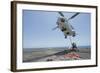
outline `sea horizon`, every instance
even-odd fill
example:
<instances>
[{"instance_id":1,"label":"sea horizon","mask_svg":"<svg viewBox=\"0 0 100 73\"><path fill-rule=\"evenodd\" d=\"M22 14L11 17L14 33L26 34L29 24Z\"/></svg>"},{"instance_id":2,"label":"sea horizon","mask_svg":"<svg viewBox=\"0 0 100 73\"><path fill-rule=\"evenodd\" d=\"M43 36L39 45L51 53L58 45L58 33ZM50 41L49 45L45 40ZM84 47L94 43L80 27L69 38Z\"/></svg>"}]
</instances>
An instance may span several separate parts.
<instances>
[{"instance_id":1,"label":"sea horizon","mask_svg":"<svg viewBox=\"0 0 100 73\"><path fill-rule=\"evenodd\" d=\"M27 51L35 51L42 50L40 51L45 50L65 50L69 48L70 47L66 47L62 46L64 47L46 47L42 48L44 47L38 48L25 48L22 50ZM78 46L79 49L90 49L92 47L90 46Z\"/></svg>"}]
</instances>

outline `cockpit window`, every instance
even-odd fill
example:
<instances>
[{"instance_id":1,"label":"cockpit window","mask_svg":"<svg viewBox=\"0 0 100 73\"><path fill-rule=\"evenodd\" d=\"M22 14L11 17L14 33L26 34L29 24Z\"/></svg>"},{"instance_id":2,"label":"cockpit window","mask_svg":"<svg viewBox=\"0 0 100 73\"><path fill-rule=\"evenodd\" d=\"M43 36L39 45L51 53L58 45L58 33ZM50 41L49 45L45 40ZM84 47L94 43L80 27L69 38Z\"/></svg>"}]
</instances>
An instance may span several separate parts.
<instances>
[{"instance_id":1,"label":"cockpit window","mask_svg":"<svg viewBox=\"0 0 100 73\"><path fill-rule=\"evenodd\" d=\"M61 22L65 22L65 19L63 18L61 18Z\"/></svg>"}]
</instances>

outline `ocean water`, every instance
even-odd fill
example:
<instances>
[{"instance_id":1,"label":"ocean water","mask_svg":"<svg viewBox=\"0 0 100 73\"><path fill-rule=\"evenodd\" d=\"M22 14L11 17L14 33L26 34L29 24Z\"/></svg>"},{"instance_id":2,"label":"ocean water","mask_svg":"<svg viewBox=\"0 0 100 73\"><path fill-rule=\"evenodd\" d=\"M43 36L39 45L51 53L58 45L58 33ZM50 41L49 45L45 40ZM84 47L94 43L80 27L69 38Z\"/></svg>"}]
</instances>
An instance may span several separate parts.
<instances>
[{"instance_id":1,"label":"ocean water","mask_svg":"<svg viewBox=\"0 0 100 73\"><path fill-rule=\"evenodd\" d=\"M68 49L68 47L46 47L44 48L23 48L23 52L27 52L38 51L42 51L51 50L55 50L53 51L57 50L62 51ZM85 49L83 48L87 49L91 49L91 46L78 46L79 49Z\"/></svg>"}]
</instances>

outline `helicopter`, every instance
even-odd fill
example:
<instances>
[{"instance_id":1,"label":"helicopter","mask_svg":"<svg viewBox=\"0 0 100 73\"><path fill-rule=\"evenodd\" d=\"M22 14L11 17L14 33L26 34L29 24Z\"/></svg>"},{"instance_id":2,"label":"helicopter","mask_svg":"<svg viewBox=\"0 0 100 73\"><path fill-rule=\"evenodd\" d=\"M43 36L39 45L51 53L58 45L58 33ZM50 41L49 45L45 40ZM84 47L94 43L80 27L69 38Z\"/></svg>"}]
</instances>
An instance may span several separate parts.
<instances>
[{"instance_id":1,"label":"helicopter","mask_svg":"<svg viewBox=\"0 0 100 73\"><path fill-rule=\"evenodd\" d=\"M57 27L58 28L64 33L64 35L66 39L68 35L69 36L75 37L76 35L76 33L73 26L69 23L69 19L70 20L74 18L81 13L77 12L69 18L68 19L66 18L65 17L63 13L61 12L57 12L59 13L61 17L58 17L56 24L58 25L54 28L53 29L54 31Z\"/></svg>"}]
</instances>

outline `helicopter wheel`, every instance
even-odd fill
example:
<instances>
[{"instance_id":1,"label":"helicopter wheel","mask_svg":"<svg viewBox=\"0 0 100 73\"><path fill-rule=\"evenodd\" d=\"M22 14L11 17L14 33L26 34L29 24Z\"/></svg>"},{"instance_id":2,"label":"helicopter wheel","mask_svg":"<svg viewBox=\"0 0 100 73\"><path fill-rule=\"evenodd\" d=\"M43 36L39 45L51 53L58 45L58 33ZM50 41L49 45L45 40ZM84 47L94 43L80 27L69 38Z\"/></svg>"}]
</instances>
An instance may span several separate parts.
<instances>
[{"instance_id":1,"label":"helicopter wheel","mask_svg":"<svg viewBox=\"0 0 100 73\"><path fill-rule=\"evenodd\" d=\"M75 31L73 31L73 37L77 36L76 35Z\"/></svg>"},{"instance_id":2,"label":"helicopter wheel","mask_svg":"<svg viewBox=\"0 0 100 73\"><path fill-rule=\"evenodd\" d=\"M67 38L66 34L65 36L65 40Z\"/></svg>"}]
</instances>

